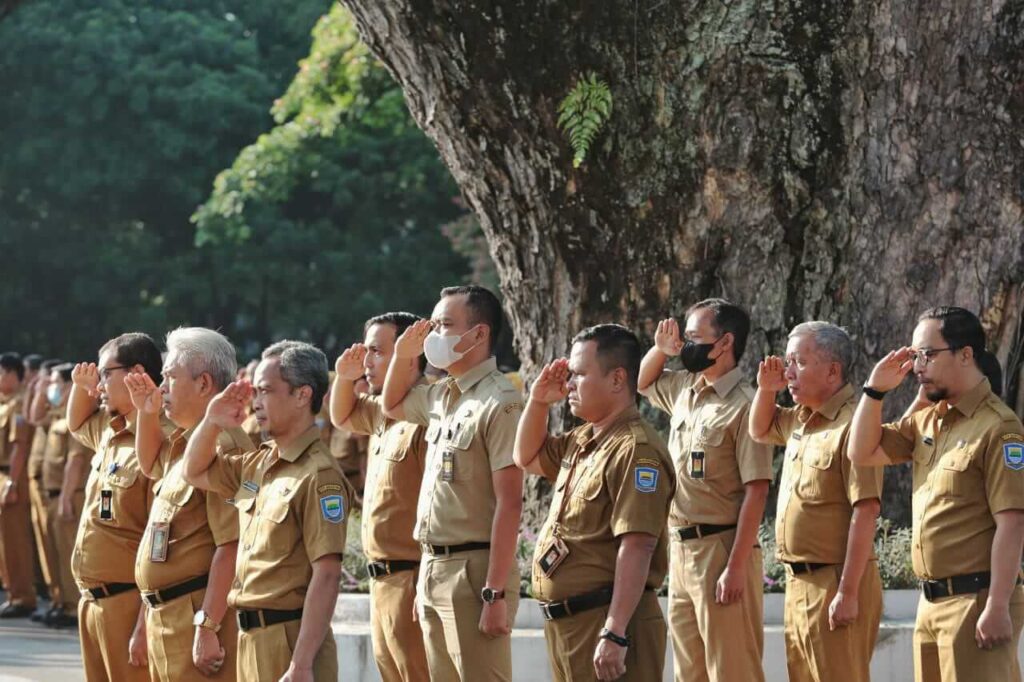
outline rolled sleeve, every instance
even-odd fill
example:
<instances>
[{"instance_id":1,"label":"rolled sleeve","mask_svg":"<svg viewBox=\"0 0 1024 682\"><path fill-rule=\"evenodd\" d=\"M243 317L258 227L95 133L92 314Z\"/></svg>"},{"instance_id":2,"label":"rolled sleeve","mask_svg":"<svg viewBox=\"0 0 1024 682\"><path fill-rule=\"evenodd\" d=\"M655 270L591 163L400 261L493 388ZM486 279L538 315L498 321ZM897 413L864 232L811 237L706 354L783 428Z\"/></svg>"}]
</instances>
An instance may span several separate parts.
<instances>
[{"instance_id":1,"label":"rolled sleeve","mask_svg":"<svg viewBox=\"0 0 1024 682\"><path fill-rule=\"evenodd\" d=\"M350 512L351 496L347 482L339 471L333 468L319 470L307 479L302 504L297 510L302 515L301 522L304 546L308 558L311 563L322 557L334 554L343 555L347 537L348 516ZM334 496L341 497L342 514L340 519L332 520L326 506L334 501L329 499Z\"/></svg>"}]
</instances>

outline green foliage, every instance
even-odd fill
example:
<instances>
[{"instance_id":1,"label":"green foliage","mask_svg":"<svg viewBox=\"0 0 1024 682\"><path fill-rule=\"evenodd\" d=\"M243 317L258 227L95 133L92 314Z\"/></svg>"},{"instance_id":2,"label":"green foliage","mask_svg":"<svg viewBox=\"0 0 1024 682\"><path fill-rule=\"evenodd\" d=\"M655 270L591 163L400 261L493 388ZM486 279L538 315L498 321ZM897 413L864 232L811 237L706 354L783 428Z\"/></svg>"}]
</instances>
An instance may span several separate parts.
<instances>
[{"instance_id":1,"label":"green foliage","mask_svg":"<svg viewBox=\"0 0 1024 682\"><path fill-rule=\"evenodd\" d=\"M582 164L596 136L610 116L612 109L612 95L609 86L594 73L591 72L578 81L559 106L558 126L567 134L574 153L573 166L578 167Z\"/></svg>"},{"instance_id":2,"label":"green foliage","mask_svg":"<svg viewBox=\"0 0 1024 682\"><path fill-rule=\"evenodd\" d=\"M882 584L884 589L910 589L918 587L919 582L913 571L911 554L912 538L912 529L908 527L895 527L888 519L879 519L875 540L875 551L878 561Z\"/></svg>"}]
</instances>

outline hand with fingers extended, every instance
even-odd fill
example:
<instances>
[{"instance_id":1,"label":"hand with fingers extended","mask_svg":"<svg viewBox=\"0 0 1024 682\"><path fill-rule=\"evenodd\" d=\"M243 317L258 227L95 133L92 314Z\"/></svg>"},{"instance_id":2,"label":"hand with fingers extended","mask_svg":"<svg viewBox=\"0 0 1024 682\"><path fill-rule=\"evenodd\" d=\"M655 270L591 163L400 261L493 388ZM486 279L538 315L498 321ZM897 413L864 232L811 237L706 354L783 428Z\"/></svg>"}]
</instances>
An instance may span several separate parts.
<instances>
[{"instance_id":1,"label":"hand with fingers extended","mask_svg":"<svg viewBox=\"0 0 1024 682\"><path fill-rule=\"evenodd\" d=\"M539 375L532 385L530 391L530 400L549 405L562 401L568 396L569 390L567 384L569 377L568 360L560 358L544 366Z\"/></svg>"},{"instance_id":2,"label":"hand with fingers extended","mask_svg":"<svg viewBox=\"0 0 1024 682\"><path fill-rule=\"evenodd\" d=\"M655 345L662 354L672 357L679 355L684 345L678 323L674 318L669 318L662 321L658 324L655 336Z\"/></svg>"},{"instance_id":3,"label":"hand with fingers extended","mask_svg":"<svg viewBox=\"0 0 1024 682\"><path fill-rule=\"evenodd\" d=\"M128 390L133 404L140 413L153 414L159 414L163 407L163 398L162 393L147 373L127 373L124 378L124 383Z\"/></svg>"},{"instance_id":4,"label":"hand with fingers extended","mask_svg":"<svg viewBox=\"0 0 1024 682\"><path fill-rule=\"evenodd\" d=\"M767 356L759 364L757 378L757 383L758 387L766 391L777 392L784 390L787 386L787 382L784 374L785 370L785 365L783 359L777 356Z\"/></svg>"},{"instance_id":5,"label":"hand with fingers extended","mask_svg":"<svg viewBox=\"0 0 1024 682\"><path fill-rule=\"evenodd\" d=\"M422 355L425 340L431 331L433 326L432 322L428 320L419 320L407 328L396 340L394 353L396 357L406 359L414 359Z\"/></svg>"},{"instance_id":6,"label":"hand with fingers extended","mask_svg":"<svg viewBox=\"0 0 1024 682\"><path fill-rule=\"evenodd\" d=\"M896 388L913 368L912 351L907 347L903 347L890 352L877 363L873 369L866 385L875 390L885 392Z\"/></svg>"},{"instance_id":7,"label":"hand with fingers extended","mask_svg":"<svg viewBox=\"0 0 1024 682\"><path fill-rule=\"evenodd\" d=\"M363 377L365 371L363 366L367 353L367 349L365 345L357 342L347 349L343 351L336 361L335 370L338 378L348 381L357 381Z\"/></svg>"},{"instance_id":8,"label":"hand with fingers extended","mask_svg":"<svg viewBox=\"0 0 1024 682\"><path fill-rule=\"evenodd\" d=\"M213 398L207 408L206 418L222 429L240 427L247 417L247 408L252 398L253 392L252 386L247 380L233 382L219 394Z\"/></svg>"},{"instance_id":9,"label":"hand with fingers extended","mask_svg":"<svg viewBox=\"0 0 1024 682\"><path fill-rule=\"evenodd\" d=\"M96 363L77 363L72 370L72 379L73 385L87 392L90 397L95 398L99 397L98 387L100 382L100 375Z\"/></svg>"}]
</instances>

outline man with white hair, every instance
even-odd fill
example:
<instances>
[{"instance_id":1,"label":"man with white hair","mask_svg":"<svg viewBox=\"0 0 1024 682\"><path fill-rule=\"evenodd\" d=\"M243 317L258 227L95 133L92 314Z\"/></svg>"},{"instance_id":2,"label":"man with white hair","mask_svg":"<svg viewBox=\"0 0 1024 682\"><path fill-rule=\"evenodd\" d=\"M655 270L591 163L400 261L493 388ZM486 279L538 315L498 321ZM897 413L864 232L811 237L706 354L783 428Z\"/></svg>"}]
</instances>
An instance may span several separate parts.
<instances>
[{"instance_id":1,"label":"man with white hair","mask_svg":"<svg viewBox=\"0 0 1024 682\"><path fill-rule=\"evenodd\" d=\"M147 608L147 638L151 678L163 682L207 679L234 680L238 629L226 601L234 574L239 531L237 510L221 496L193 488L183 477L183 456L188 439L203 417L210 401L233 381L236 373L235 347L221 334L206 328L178 328L166 337L167 352L162 371L163 381L159 388L144 374L128 375L125 379L138 414L136 450L142 473L156 480L155 498L135 564L135 576ZM255 448L241 427L222 430L217 441L218 450L228 456L239 455ZM159 420L162 411L177 428L166 438Z\"/></svg>"},{"instance_id":2,"label":"man with white hair","mask_svg":"<svg viewBox=\"0 0 1024 682\"><path fill-rule=\"evenodd\" d=\"M882 487L882 470L853 465L845 455L855 403L848 375L853 353L851 340L843 329L826 322L815 321L798 324L789 335L785 358L769 356L759 364L757 391L751 409L749 428L751 438L762 443L786 446L776 517L777 557L786 565L785 638L789 678L793 682L867 682L870 678L869 666L880 622L882 599L881 581L872 546ZM788 388L797 407L776 407L776 392Z\"/></svg>"}]
</instances>

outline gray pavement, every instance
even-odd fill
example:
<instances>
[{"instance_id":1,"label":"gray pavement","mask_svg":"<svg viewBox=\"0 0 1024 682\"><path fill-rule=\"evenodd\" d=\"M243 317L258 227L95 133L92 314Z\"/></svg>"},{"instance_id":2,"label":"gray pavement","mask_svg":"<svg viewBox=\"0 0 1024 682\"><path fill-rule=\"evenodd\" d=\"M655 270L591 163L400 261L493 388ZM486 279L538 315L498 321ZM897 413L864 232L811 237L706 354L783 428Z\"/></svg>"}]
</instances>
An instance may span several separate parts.
<instances>
[{"instance_id":1,"label":"gray pavement","mask_svg":"<svg viewBox=\"0 0 1024 682\"><path fill-rule=\"evenodd\" d=\"M27 619L0 620L0 682L84 682L84 674L81 667L81 659L77 629L54 630L32 622ZM5 599L0 596L0 603Z\"/></svg>"}]
</instances>

